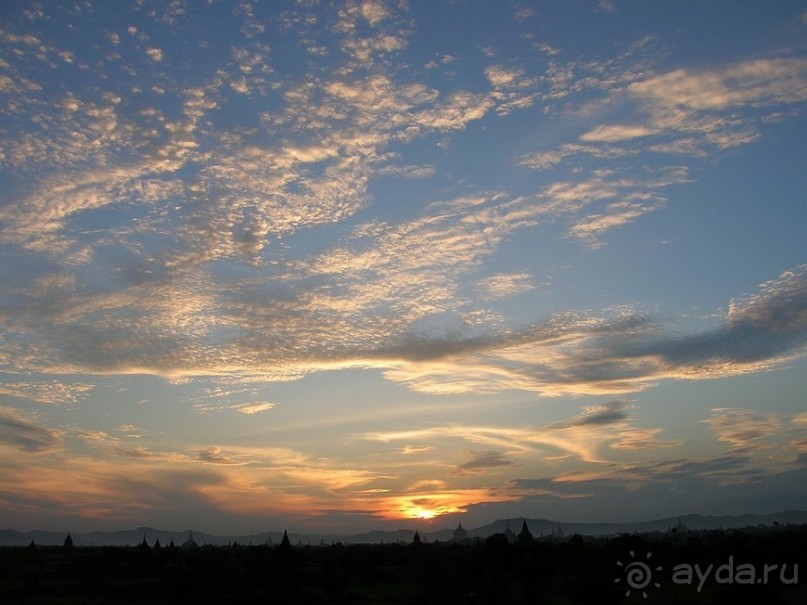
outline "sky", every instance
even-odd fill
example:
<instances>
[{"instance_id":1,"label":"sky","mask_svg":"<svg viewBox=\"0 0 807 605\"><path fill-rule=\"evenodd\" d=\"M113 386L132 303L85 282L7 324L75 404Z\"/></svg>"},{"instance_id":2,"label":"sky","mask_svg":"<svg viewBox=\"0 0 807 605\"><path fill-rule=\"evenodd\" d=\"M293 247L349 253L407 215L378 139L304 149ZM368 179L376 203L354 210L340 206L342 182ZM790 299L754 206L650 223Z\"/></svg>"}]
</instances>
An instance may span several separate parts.
<instances>
[{"instance_id":1,"label":"sky","mask_svg":"<svg viewBox=\"0 0 807 605\"><path fill-rule=\"evenodd\" d=\"M807 3L714 1L685 3L620 0L554 2L451 0L37 2L8 0L0 4L0 522L3 528L84 531L147 526L234 534L278 530L346 533L372 529L477 527L497 519L521 517L581 522L635 521L687 514L767 513L805 507L807 503L807 115Z\"/></svg>"}]
</instances>

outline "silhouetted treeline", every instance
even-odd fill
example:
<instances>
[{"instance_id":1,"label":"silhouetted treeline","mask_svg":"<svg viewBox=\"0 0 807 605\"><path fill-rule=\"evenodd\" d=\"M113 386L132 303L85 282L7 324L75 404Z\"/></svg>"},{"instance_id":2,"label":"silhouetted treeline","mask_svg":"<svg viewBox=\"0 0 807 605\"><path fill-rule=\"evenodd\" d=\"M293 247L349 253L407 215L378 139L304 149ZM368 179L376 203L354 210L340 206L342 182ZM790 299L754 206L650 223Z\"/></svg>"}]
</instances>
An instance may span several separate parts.
<instances>
[{"instance_id":1,"label":"silhouetted treeline","mask_svg":"<svg viewBox=\"0 0 807 605\"><path fill-rule=\"evenodd\" d=\"M279 545L180 548L143 544L133 547L0 547L0 603L317 603L531 603L730 603L807 603L807 587L797 572L805 572L807 525L770 530L741 530L631 535L596 539L580 537L512 540L502 533L464 544L448 543L295 546ZM654 575L651 581L639 588L627 584L626 568L632 560L646 562ZM698 572L686 583L686 566ZM770 573L762 579L766 564Z\"/></svg>"}]
</instances>

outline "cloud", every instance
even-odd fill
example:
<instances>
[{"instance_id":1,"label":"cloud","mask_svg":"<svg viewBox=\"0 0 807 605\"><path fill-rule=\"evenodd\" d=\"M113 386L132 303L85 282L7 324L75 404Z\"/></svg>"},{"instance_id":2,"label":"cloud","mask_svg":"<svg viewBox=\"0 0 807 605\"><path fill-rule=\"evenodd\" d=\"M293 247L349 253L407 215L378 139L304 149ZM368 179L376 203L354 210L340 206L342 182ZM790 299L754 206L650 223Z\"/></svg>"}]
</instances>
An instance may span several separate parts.
<instances>
[{"instance_id":1,"label":"cloud","mask_svg":"<svg viewBox=\"0 0 807 605\"><path fill-rule=\"evenodd\" d=\"M576 181L557 181L544 187L538 196L545 201L543 215L567 218L573 222L567 235L585 242L592 248L600 248L603 244L602 237L612 229L624 226L644 215L665 206L666 200L657 190L673 185L685 183L690 181L688 168L681 166L668 166L654 169L647 178L621 176L622 170L603 170ZM572 145L553 152L530 154L521 158L520 164L540 171L562 161L565 157L579 153L597 153L601 155L623 155L628 152L606 149L596 152L590 148Z\"/></svg>"},{"instance_id":2,"label":"cloud","mask_svg":"<svg viewBox=\"0 0 807 605\"><path fill-rule=\"evenodd\" d=\"M7 347L7 362L20 369L38 367L49 372L150 373L167 376L230 375L240 371L269 380L291 380L310 372L341 367L377 368L389 379L429 393L494 392L514 388L547 395L624 393L642 390L664 379L701 379L760 371L802 354L807 328L807 269L801 265L762 285L759 293L731 301L726 319L713 329L689 335L667 335L648 317L625 311L621 317L570 312L519 328L474 323L474 307L462 295L459 281L495 251L508 234L553 216L617 194L593 181L582 183L554 183L538 197L509 199L498 194L459 198L435 204L421 216L394 226L381 223L359 225L344 244L299 262L269 289L248 280L224 280L212 288L202 270L188 268L171 280L143 276L118 292L74 293L71 279L40 279L16 304L5 303L3 320L9 334L23 330L39 336L26 353ZM483 278L478 284L497 294L520 292L531 285L525 273L511 273ZM615 202L605 208L617 222L632 206ZM432 316L436 329L418 330ZM217 333L200 347L201 338ZM259 341L248 334L266 334Z\"/></svg>"},{"instance_id":3,"label":"cloud","mask_svg":"<svg viewBox=\"0 0 807 605\"><path fill-rule=\"evenodd\" d=\"M397 441L414 442L432 440L439 438L449 438L469 441L475 443L506 449L510 446L514 448L518 447L527 448L521 443L528 438L528 432L518 429L504 427L453 425L451 426L439 426L417 429L367 433L361 436L365 439L387 443Z\"/></svg>"},{"instance_id":4,"label":"cloud","mask_svg":"<svg viewBox=\"0 0 807 605\"><path fill-rule=\"evenodd\" d=\"M555 151L537 152L524 155L519 161L519 165L525 166L533 170L546 170L559 164L569 154L559 150L553 150Z\"/></svg>"},{"instance_id":5,"label":"cloud","mask_svg":"<svg viewBox=\"0 0 807 605\"><path fill-rule=\"evenodd\" d=\"M338 10L338 19L333 29L342 35L341 48L357 65L369 66L378 56L399 51L407 46L408 28L405 21L401 19L401 11L394 12L387 3L375 0L365 0L361 2L350 1ZM366 22L374 29L370 35L362 36L358 33Z\"/></svg>"},{"instance_id":6,"label":"cloud","mask_svg":"<svg viewBox=\"0 0 807 605\"><path fill-rule=\"evenodd\" d=\"M199 488L207 484L222 482L222 477L212 472L205 472L189 468L186 462L138 455L103 458L71 455L67 452L54 452L26 460L25 473L13 463L0 466L0 479L3 484L3 497L15 505L15 509L23 511L26 519L37 519L47 527L48 520L89 519L94 526L107 519L116 524L133 520L143 520L153 513L178 522L183 516L175 511L184 508L198 511L206 507L203 499L199 498Z\"/></svg>"},{"instance_id":7,"label":"cloud","mask_svg":"<svg viewBox=\"0 0 807 605\"><path fill-rule=\"evenodd\" d=\"M500 65L493 65L485 69L485 75L493 89L490 93L490 99L495 102L495 110L498 115L505 116L515 110L522 110L530 107L542 97L538 89L540 78L526 75L524 70L519 67L508 67Z\"/></svg>"},{"instance_id":8,"label":"cloud","mask_svg":"<svg viewBox=\"0 0 807 605\"><path fill-rule=\"evenodd\" d=\"M583 413L564 422L554 425L556 428L565 428L575 426L598 425L604 425L618 423L624 421L628 416L624 409L627 406L625 402L617 400L596 406L592 406L584 409Z\"/></svg>"},{"instance_id":9,"label":"cloud","mask_svg":"<svg viewBox=\"0 0 807 605\"><path fill-rule=\"evenodd\" d=\"M391 166L385 167L379 170L379 175L397 175L409 179L417 179L430 177L434 175L436 171L434 166L426 165L421 166L415 165L407 165L405 166Z\"/></svg>"},{"instance_id":10,"label":"cloud","mask_svg":"<svg viewBox=\"0 0 807 605\"><path fill-rule=\"evenodd\" d=\"M357 493L379 478L365 469L347 468L332 460L308 456L287 448L252 448L221 446L207 446L192 453L154 450L146 447L97 449L92 456L63 449L46 451L41 443L17 437L17 446L42 453L34 459L27 457L23 468L18 459L6 459L0 466L0 482L3 486L3 498L27 507L30 513L44 509L52 516L71 515L95 519L112 518L114 522L156 514L162 518L183 518L189 509L196 510L201 507L218 517L225 511L245 516L293 513L296 518L315 518L325 510L360 510L367 514L377 513L379 501L386 497L387 491ZM20 425L18 421L11 426L17 435ZM9 417L3 409L0 420Z\"/></svg>"},{"instance_id":11,"label":"cloud","mask_svg":"<svg viewBox=\"0 0 807 605\"><path fill-rule=\"evenodd\" d=\"M128 438L133 439L141 439L144 435L143 429L133 424L126 423L122 424L115 428L115 431Z\"/></svg>"},{"instance_id":12,"label":"cloud","mask_svg":"<svg viewBox=\"0 0 807 605\"><path fill-rule=\"evenodd\" d=\"M731 450L693 458L684 458L623 462L610 462L591 467L559 472L553 476L535 479L526 478L514 479L511 483L512 490L527 501L534 499L553 499L600 498L617 497L618 493L630 492L632 502L641 507L646 498L658 505L655 494L659 488L668 493L683 495L705 491L738 495L735 490L745 490L754 484L771 485L794 472L799 466L800 439L791 439L792 433L775 414L760 414L750 410L734 409L714 410L712 416L704 421L714 429L719 442L731 443ZM618 451L624 446L630 452L637 443L643 448L641 433L651 435L658 429L639 429L635 431L631 428L627 433L628 438L610 446ZM769 447L761 447L760 440L768 442ZM770 450L775 450L778 454L770 455Z\"/></svg>"},{"instance_id":13,"label":"cloud","mask_svg":"<svg viewBox=\"0 0 807 605\"><path fill-rule=\"evenodd\" d=\"M517 20L522 21L529 20L537 14L535 8L526 4L518 4L514 9L513 17Z\"/></svg>"},{"instance_id":14,"label":"cloud","mask_svg":"<svg viewBox=\"0 0 807 605\"><path fill-rule=\"evenodd\" d=\"M639 101L649 116L649 122L644 128L654 132L665 131L671 135L698 136L706 143L719 149L728 149L756 140L759 127L752 112L759 109L803 102L807 97L807 60L800 58L777 58L747 61L715 69L693 71L680 69L630 83L627 87L628 94Z\"/></svg>"},{"instance_id":15,"label":"cloud","mask_svg":"<svg viewBox=\"0 0 807 605\"><path fill-rule=\"evenodd\" d=\"M198 459L207 463L221 465L238 465L245 464L245 462L237 460L222 454L221 448L217 447L210 447L203 450L198 453Z\"/></svg>"},{"instance_id":16,"label":"cloud","mask_svg":"<svg viewBox=\"0 0 807 605\"><path fill-rule=\"evenodd\" d=\"M117 455L125 458L153 462L186 462L189 460L188 456L174 452L166 452L154 451L144 447L136 447L132 448L122 447L117 447L114 450Z\"/></svg>"},{"instance_id":17,"label":"cloud","mask_svg":"<svg viewBox=\"0 0 807 605\"><path fill-rule=\"evenodd\" d=\"M240 94L249 94L250 90L249 86L244 78L232 80L229 84L232 89Z\"/></svg>"},{"instance_id":18,"label":"cloud","mask_svg":"<svg viewBox=\"0 0 807 605\"><path fill-rule=\"evenodd\" d=\"M637 151L623 146L607 145L584 145L577 143L566 143L553 150L525 154L519 158L518 165L524 166L530 169L539 171L548 170L562 163L566 158L581 155L592 156L600 159L611 160L623 157L631 157L636 155Z\"/></svg>"},{"instance_id":19,"label":"cloud","mask_svg":"<svg viewBox=\"0 0 807 605\"><path fill-rule=\"evenodd\" d=\"M117 438L104 431L82 428L76 429L77 438L91 442L96 442L117 441Z\"/></svg>"},{"instance_id":20,"label":"cloud","mask_svg":"<svg viewBox=\"0 0 807 605\"><path fill-rule=\"evenodd\" d=\"M497 468L513 466L515 464L506 455L500 452L492 450L487 450L473 453L473 458L462 464L457 469L461 471L483 471Z\"/></svg>"},{"instance_id":21,"label":"cloud","mask_svg":"<svg viewBox=\"0 0 807 605\"><path fill-rule=\"evenodd\" d=\"M238 404L231 406L242 414L251 415L270 410L276 407L277 404L269 402L251 402L253 403Z\"/></svg>"},{"instance_id":22,"label":"cloud","mask_svg":"<svg viewBox=\"0 0 807 605\"><path fill-rule=\"evenodd\" d=\"M761 284L759 293L732 300L726 318L721 327L713 331L679 339L669 339L653 344L669 363L680 368L686 373L713 372L716 376L751 371L783 361L793 355L803 354L803 346L807 337L807 265L801 265L785 272L778 278Z\"/></svg>"},{"instance_id":23,"label":"cloud","mask_svg":"<svg viewBox=\"0 0 807 605\"><path fill-rule=\"evenodd\" d=\"M657 131L641 125L602 125L581 135L580 139L587 142L614 142L644 137L655 134Z\"/></svg>"},{"instance_id":24,"label":"cloud","mask_svg":"<svg viewBox=\"0 0 807 605\"><path fill-rule=\"evenodd\" d=\"M613 107L630 116L625 122L599 124L589 128L578 137L583 144L563 143L557 148L524 155L519 163L535 170L547 170L557 167L567 158L583 154L601 159L612 160L646 153L668 154L695 159L712 157L758 140L767 121L807 98L807 60L797 57L763 58L723 65L708 69L681 69L653 74L647 65L629 63L633 51L628 51L621 61L607 65L587 78L571 76L562 88L568 95L569 88L587 83L606 92L608 96L600 102L602 106ZM583 120L589 117L584 110L575 110ZM648 43L642 40L636 48Z\"/></svg>"},{"instance_id":25,"label":"cloud","mask_svg":"<svg viewBox=\"0 0 807 605\"><path fill-rule=\"evenodd\" d=\"M519 272L517 273L502 273L493 275L477 282L481 289L486 292L491 298L497 298L511 296L523 293L532 290L535 286L532 282L532 275L525 272Z\"/></svg>"},{"instance_id":26,"label":"cloud","mask_svg":"<svg viewBox=\"0 0 807 605\"><path fill-rule=\"evenodd\" d=\"M111 206L120 206L127 203L141 203L149 205L184 190L180 184L171 180L164 182L150 182L148 178L161 172L167 168L178 168L181 163L160 159L108 170L90 169L75 175L49 178L32 194L18 203L0 210L0 219L8 224L0 235L0 242L17 245L56 258L65 258L77 262L87 262L92 254L92 244L80 241L73 235L70 223L76 216Z\"/></svg>"},{"instance_id":27,"label":"cloud","mask_svg":"<svg viewBox=\"0 0 807 605\"><path fill-rule=\"evenodd\" d=\"M43 428L32 422L15 410L3 406L0 410L0 444L10 446L25 452L36 453L51 451L62 447L63 441L61 433L55 430Z\"/></svg>"},{"instance_id":28,"label":"cloud","mask_svg":"<svg viewBox=\"0 0 807 605\"><path fill-rule=\"evenodd\" d=\"M508 68L501 66L491 66L485 69L485 75L492 85L497 86L510 86L515 84L524 73L522 69L518 68Z\"/></svg>"},{"instance_id":29,"label":"cloud","mask_svg":"<svg viewBox=\"0 0 807 605\"><path fill-rule=\"evenodd\" d=\"M587 408L580 414L566 420L539 427L520 427L460 425L435 426L414 429L371 433L365 433L362 437L368 440L386 443L405 440L412 449L423 443L433 444L440 443L444 447L450 447L453 442L467 442L482 446L487 449L474 453L474 459L457 465L460 470L478 470L488 467L516 465L515 459L540 453L545 459L560 453L573 456L580 461L602 463L607 461L609 450L624 451L636 451L642 449L665 449L682 445L680 440L661 440L656 437L663 429L635 426L625 411L626 404L620 401L614 401Z\"/></svg>"},{"instance_id":30,"label":"cloud","mask_svg":"<svg viewBox=\"0 0 807 605\"><path fill-rule=\"evenodd\" d=\"M600 236L608 230L623 226L646 214L654 211L664 204L663 198L655 198L650 195L639 195L630 200L626 200L609 204L604 208L603 214L591 214L576 221L569 231L571 236L587 241L593 247L601 246Z\"/></svg>"},{"instance_id":31,"label":"cloud","mask_svg":"<svg viewBox=\"0 0 807 605\"><path fill-rule=\"evenodd\" d=\"M679 459L643 464L621 465L613 464L592 469L563 472L553 476L538 479L522 478L511 480L512 491L527 501L534 498L563 500L616 498L618 494L630 494L631 501L641 509L644 498L649 496L651 502L658 504L653 495L659 488L677 494L693 493L693 490L712 490L720 492L741 486L759 482L788 471L783 468L767 468L746 453L730 452L692 460Z\"/></svg>"},{"instance_id":32,"label":"cloud","mask_svg":"<svg viewBox=\"0 0 807 605\"><path fill-rule=\"evenodd\" d=\"M783 104L803 102L807 97L804 85L807 76L807 58L777 58L752 60L713 70L691 71L680 69L632 83L628 87L629 93L647 102L659 120L678 117L677 108L699 111L723 109L734 106Z\"/></svg>"},{"instance_id":33,"label":"cloud","mask_svg":"<svg viewBox=\"0 0 807 605\"><path fill-rule=\"evenodd\" d=\"M630 314L618 321L568 315L523 329L485 337L450 339L421 339L398 351L402 361L386 373L388 378L407 383L417 389L432 392L471 392L480 388L483 392L510 388L536 391L544 395L623 393L642 390L663 379L699 380L761 371L803 354L807 335L807 266L799 266L762 285L759 293L732 301L727 317L717 328L699 333L681 336L659 334L658 328L646 317ZM418 361L419 351L430 351L431 362Z\"/></svg>"},{"instance_id":34,"label":"cloud","mask_svg":"<svg viewBox=\"0 0 807 605\"><path fill-rule=\"evenodd\" d=\"M390 14L386 7L382 3L369 0L365 0L361 5L361 11L362 15L371 25L375 27L382 21L390 16Z\"/></svg>"},{"instance_id":35,"label":"cloud","mask_svg":"<svg viewBox=\"0 0 807 605\"><path fill-rule=\"evenodd\" d=\"M416 134L423 129L441 131L463 130L469 123L483 118L494 106L494 102L488 95L466 91L458 91L451 94L432 108L428 108L414 115L413 125L407 131Z\"/></svg>"},{"instance_id":36,"label":"cloud","mask_svg":"<svg viewBox=\"0 0 807 605\"><path fill-rule=\"evenodd\" d=\"M148 55L149 59L156 63L162 62L163 56L163 50L159 48L148 48L145 53Z\"/></svg>"},{"instance_id":37,"label":"cloud","mask_svg":"<svg viewBox=\"0 0 807 605\"><path fill-rule=\"evenodd\" d=\"M716 433L719 440L731 443L734 447L745 448L756 444L762 439L778 433L781 428L781 420L774 414L763 415L751 410L727 408L714 408L711 417L703 421Z\"/></svg>"},{"instance_id":38,"label":"cloud","mask_svg":"<svg viewBox=\"0 0 807 605\"><path fill-rule=\"evenodd\" d=\"M613 0L599 0L597 4L596 11L606 13L613 13L617 11L617 8Z\"/></svg>"},{"instance_id":39,"label":"cloud","mask_svg":"<svg viewBox=\"0 0 807 605\"><path fill-rule=\"evenodd\" d=\"M79 401L90 391L94 389L94 385L83 383L76 383L68 384L53 381L49 382L14 382L0 383L0 394L12 396L50 404L75 403Z\"/></svg>"}]
</instances>

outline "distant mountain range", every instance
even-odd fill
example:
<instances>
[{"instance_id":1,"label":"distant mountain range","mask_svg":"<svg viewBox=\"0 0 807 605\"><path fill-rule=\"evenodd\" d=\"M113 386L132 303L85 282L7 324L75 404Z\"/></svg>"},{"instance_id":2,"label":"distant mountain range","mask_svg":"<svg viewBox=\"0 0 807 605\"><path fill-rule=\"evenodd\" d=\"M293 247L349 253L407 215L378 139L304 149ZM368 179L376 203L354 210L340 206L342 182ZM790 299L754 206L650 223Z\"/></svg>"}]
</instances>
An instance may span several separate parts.
<instances>
[{"instance_id":1,"label":"distant mountain range","mask_svg":"<svg viewBox=\"0 0 807 605\"><path fill-rule=\"evenodd\" d=\"M527 519L519 518L499 520L475 529L465 528L469 538L484 538L497 533L505 533L508 529L517 534L525 520L533 537L582 535L587 536L603 536L632 533L664 532L681 525L690 530L703 530L766 526L807 525L807 511L796 510L764 515L750 514L735 516L706 516L694 514L642 522L624 523L571 523L540 519ZM214 535L190 530L182 531L168 531L145 527L135 529L106 532L70 533L75 546L136 546L144 540L152 547L158 538L162 546L167 546L172 542L179 547L191 537L197 545L226 545L236 543L243 545L280 544L284 532L272 531L249 535ZM292 544L314 545L335 543L356 544L412 542L415 530L378 531L349 535L323 534L288 534ZM33 542L38 545L62 545L68 532L39 531L21 532L7 528L0 531L0 546L26 546ZM418 532L425 542L448 541L453 537L454 527L432 532Z\"/></svg>"}]
</instances>

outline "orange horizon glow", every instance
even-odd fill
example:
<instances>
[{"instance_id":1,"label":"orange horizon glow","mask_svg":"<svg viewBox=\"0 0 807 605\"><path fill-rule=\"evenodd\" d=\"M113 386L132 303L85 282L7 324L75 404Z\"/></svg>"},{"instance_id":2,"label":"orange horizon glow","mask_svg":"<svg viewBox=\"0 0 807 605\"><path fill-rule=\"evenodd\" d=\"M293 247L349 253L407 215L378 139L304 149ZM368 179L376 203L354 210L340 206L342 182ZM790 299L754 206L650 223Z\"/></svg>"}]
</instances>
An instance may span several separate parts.
<instances>
[{"instance_id":1,"label":"orange horizon glow","mask_svg":"<svg viewBox=\"0 0 807 605\"><path fill-rule=\"evenodd\" d=\"M466 513L469 506L482 503L502 502L513 500L513 496L494 494L489 490L484 488L449 491L425 492L387 498L383 502L383 512L379 513L382 518L389 520L431 520L445 515Z\"/></svg>"}]
</instances>

